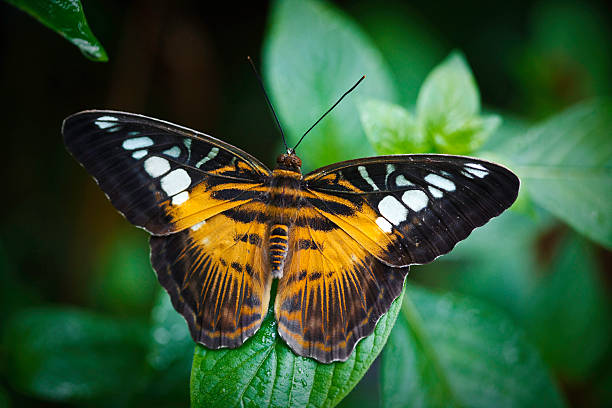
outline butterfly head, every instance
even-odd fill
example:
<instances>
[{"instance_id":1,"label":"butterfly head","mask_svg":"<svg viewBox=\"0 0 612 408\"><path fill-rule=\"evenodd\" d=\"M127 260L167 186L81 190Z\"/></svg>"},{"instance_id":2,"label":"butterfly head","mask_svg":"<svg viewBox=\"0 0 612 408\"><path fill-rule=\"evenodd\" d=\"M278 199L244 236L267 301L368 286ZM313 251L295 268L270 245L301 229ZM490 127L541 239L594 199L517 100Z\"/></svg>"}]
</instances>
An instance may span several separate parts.
<instances>
[{"instance_id":1,"label":"butterfly head","mask_svg":"<svg viewBox=\"0 0 612 408\"><path fill-rule=\"evenodd\" d=\"M300 158L296 155L294 149L288 149L286 153L279 155L277 159L278 168L286 170L294 171L300 173L301 173L301 168L302 162Z\"/></svg>"}]
</instances>

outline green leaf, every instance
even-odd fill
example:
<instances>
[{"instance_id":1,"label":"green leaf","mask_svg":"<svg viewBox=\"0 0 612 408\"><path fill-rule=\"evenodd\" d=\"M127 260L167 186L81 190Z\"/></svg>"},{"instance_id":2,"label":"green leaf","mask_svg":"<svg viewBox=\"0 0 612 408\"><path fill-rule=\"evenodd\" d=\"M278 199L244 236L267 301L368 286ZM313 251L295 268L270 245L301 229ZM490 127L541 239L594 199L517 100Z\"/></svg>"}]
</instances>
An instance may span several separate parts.
<instances>
[{"instance_id":1,"label":"green leaf","mask_svg":"<svg viewBox=\"0 0 612 408\"><path fill-rule=\"evenodd\" d=\"M535 349L528 343L525 337L509 318L492 307L463 296L449 293L442 295L410 286L399 317L382 357L381 372L382 402L384 407L444 406L477 407L504 406L537 406L556 407L564 405L559 393Z\"/></svg>"},{"instance_id":2,"label":"green leaf","mask_svg":"<svg viewBox=\"0 0 612 408\"><path fill-rule=\"evenodd\" d=\"M264 75L266 84L292 147L303 133L352 85L363 75L367 77L354 93L337 106L306 138L299 153L303 160L305 167L320 166L341 160L372 155L372 150L361 127L354 100L358 96L394 101L395 93L389 71L379 52L358 26L349 18L330 4L312 0L288 0L275 2L272 8L269 27L263 46Z\"/></svg>"},{"instance_id":3,"label":"green leaf","mask_svg":"<svg viewBox=\"0 0 612 408\"><path fill-rule=\"evenodd\" d=\"M401 295L391 306L389 311L379 320L373 334L359 342L356 348L347 361L328 364L321 364L312 359L295 355L282 340L277 333L277 325L271 310L256 335L239 348L232 350L210 350L198 345L195 351L191 381L191 397L192 407L224 406L271 407L301 406L324 407L333 407L353 388L365 373L382 349L397 317L401 304Z\"/></svg>"},{"instance_id":4,"label":"green leaf","mask_svg":"<svg viewBox=\"0 0 612 408\"><path fill-rule=\"evenodd\" d=\"M534 274L538 273L535 241L542 230L550 224L550 220L540 217L535 221L531 218L515 211L508 211L491 220L485 225L473 231L468 239L461 241L453 251L430 266L441 268L449 289L484 300L502 309L518 320L523 315L534 283ZM420 270L426 266L413 268L417 274L430 272Z\"/></svg>"},{"instance_id":5,"label":"green leaf","mask_svg":"<svg viewBox=\"0 0 612 408\"><path fill-rule=\"evenodd\" d=\"M419 92L416 109L419 129L423 134L425 139L433 146L434 151L455 154L467 154L476 150L482 145L501 123L501 119L497 115L479 116L480 108L480 98L476 84L471 72L464 58L460 53L454 52L428 75Z\"/></svg>"},{"instance_id":6,"label":"green leaf","mask_svg":"<svg viewBox=\"0 0 612 408\"><path fill-rule=\"evenodd\" d=\"M111 237L103 249L95 263L94 276L89 285L90 298L97 309L123 316L146 316L150 311L155 298L156 291L159 285L150 264L148 242L145 232L129 228L124 231L122 230Z\"/></svg>"},{"instance_id":7,"label":"green leaf","mask_svg":"<svg viewBox=\"0 0 612 408\"><path fill-rule=\"evenodd\" d=\"M104 49L92 32L86 20L80 0L4 0L16 7L29 14L41 23L51 29L57 32L67 40L79 48L86 57L94 61L105 62L109 60Z\"/></svg>"},{"instance_id":8,"label":"green leaf","mask_svg":"<svg viewBox=\"0 0 612 408\"><path fill-rule=\"evenodd\" d=\"M540 281L528 298L524 319L526 328L531 336L537 343L545 360L558 372L568 379L588 379L593 370L602 360L612 343L612 314L604 286L598 274L598 267L594 250L588 242L572 234L564 240L555 253L550 270Z\"/></svg>"},{"instance_id":9,"label":"green leaf","mask_svg":"<svg viewBox=\"0 0 612 408\"><path fill-rule=\"evenodd\" d=\"M8 393L5 389L5 388L0 385L0 408L7 408L11 407L10 400Z\"/></svg>"},{"instance_id":10,"label":"green leaf","mask_svg":"<svg viewBox=\"0 0 612 408\"><path fill-rule=\"evenodd\" d=\"M69 308L49 307L25 310L15 315L7 325L3 338L3 346L7 351L8 360L6 364L11 374L10 381L21 391L41 398L59 401L71 401L96 398L115 394L120 390L128 391L135 387L143 376L144 360L147 335L145 327L139 324L117 320L87 312Z\"/></svg>"},{"instance_id":11,"label":"green leaf","mask_svg":"<svg viewBox=\"0 0 612 408\"><path fill-rule=\"evenodd\" d=\"M377 100L368 100L358 103L360 118L366 134L367 138L378 154L416 153L428 151L428 146L422 138L420 133L417 130L415 120L412 114L400 106Z\"/></svg>"},{"instance_id":12,"label":"green leaf","mask_svg":"<svg viewBox=\"0 0 612 408\"><path fill-rule=\"evenodd\" d=\"M495 153L502 157L519 176L533 200L583 234L607 247L612 249L612 213L610 205L612 201L612 113L612 101L608 99L598 99L579 104L530 129L526 134L517 137L495 149Z\"/></svg>"},{"instance_id":13,"label":"green leaf","mask_svg":"<svg viewBox=\"0 0 612 408\"><path fill-rule=\"evenodd\" d=\"M183 317L175 311L171 303L168 293L160 288L156 303L152 310L150 334L150 342L147 360L154 372L145 392L146 396L159 402L164 401L175 406L187 406L189 402L189 392L188 387L194 349L194 343L189 333L187 325Z\"/></svg>"}]
</instances>

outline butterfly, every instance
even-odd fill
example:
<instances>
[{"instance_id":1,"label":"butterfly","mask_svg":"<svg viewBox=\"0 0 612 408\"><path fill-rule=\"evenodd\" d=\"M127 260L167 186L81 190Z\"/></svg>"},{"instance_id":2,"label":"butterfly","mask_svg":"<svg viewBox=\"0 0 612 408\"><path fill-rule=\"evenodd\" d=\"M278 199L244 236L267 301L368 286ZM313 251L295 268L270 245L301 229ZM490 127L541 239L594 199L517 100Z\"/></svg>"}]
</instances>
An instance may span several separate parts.
<instances>
[{"instance_id":1,"label":"butterfly","mask_svg":"<svg viewBox=\"0 0 612 408\"><path fill-rule=\"evenodd\" d=\"M371 157L332 164L302 175L300 159L292 148L278 157L276 168L272 171L254 157L236 147L205 134L153 118L118 111L92 110L71 115L64 121L62 131L67 149L90 173L113 204L129 222L150 232L151 263L162 286L168 291L174 308L186 319L193 340L211 349L238 347L258 330L268 310L272 281L278 279L274 310L280 336L295 353L325 363L347 360L358 341L372 333L377 322L401 292L410 265L427 263L446 253L474 229L506 210L516 199L520 181L510 170L494 163L470 157L430 154L412 154Z\"/></svg>"}]
</instances>

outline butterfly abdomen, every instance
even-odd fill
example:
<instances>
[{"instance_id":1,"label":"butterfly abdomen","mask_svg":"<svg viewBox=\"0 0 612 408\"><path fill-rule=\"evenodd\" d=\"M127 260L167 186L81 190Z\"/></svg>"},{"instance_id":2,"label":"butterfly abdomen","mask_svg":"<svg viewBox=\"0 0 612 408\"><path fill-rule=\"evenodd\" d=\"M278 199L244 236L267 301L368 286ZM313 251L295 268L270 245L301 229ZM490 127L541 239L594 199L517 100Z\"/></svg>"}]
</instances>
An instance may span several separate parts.
<instances>
[{"instance_id":1,"label":"butterfly abdomen","mask_svg":"<svg viewBox=\"0 0 612 408\"><path fill-rule=\"evenodd\" d=\"M270 261L272 276L278 278L282 277L284 263L288 249L288 226L283 224L275 224L271 228L269 243L270 247Z\"/></svg>"}]
</instances>

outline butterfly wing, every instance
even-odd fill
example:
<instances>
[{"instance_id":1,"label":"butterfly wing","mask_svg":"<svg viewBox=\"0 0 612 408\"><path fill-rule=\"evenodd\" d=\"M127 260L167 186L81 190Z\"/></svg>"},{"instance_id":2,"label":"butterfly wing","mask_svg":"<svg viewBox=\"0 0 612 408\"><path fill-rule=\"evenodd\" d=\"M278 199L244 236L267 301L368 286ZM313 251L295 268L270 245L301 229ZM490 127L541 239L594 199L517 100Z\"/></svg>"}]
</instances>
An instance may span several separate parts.
<instances>
[{"instance_id":1,"label":"butterfly wing","mask_svg":"<svg viewBox=\"0 0 612 408\"><path fill-rule=\"evenodd\" d=\"M498 165L473 158L441 155L399 155L369 158L339 163L316 170L305 177L304 197L307 204L300 211L283 277L280 282L275 305L280 334L297 353L325 362L347 359L357 342L372 333L378 320L400 293L409 265L427 263L448 252L474 229L508 208L518 196L519 180L512 172Z\"/></svg>"},{"instance_id":2,"label":"butterfly wing","mask_svg":"<svg viewBox=\"0 0 612 408\"><path fill-rule=\"evenodd\" d=\"M151 261L161 284L169 292L174 308L186 318L193 338L211 348L238 346L258 329L268 307L270 281L263 243L265 229L262 223L255 222L246 223L231 216L233 209L256 206L259 212L266 199L269 170L256 159L237 148L204 134L162 121L133 114L110 111L86 111L71 116L65 120L62 130L67 148L96 180L113 204L129 221L151 233Z\"/></svg>"},{"instance_id":3,"label":"butterfly wing","mask_svg":"<svg viewBox=\"0 0 612 408\"><path fill-rule=\"evenodd\" d=\"M261 186L270 175L270 171L255 158L235 147L207 135L163 121L129 113L93 110L78 113L67 118L64 122L62 130L66 147L95 179L115 207L132 223L158 236L182 230L223 211L249 201L261 192Z\"/></svg>"},{"instance_id":4,"label":"butterfly wing","mask_svg":"<svg viewBox=\"0 0 612 408\"><path fill-rule=\"evenodd\" d=\"M397 267L431 262L437 257L449 252L458 242L466 238L473 229L482 225L508 208L517 198L520 181L511 171L497 164L469 157L424 154L420 155L401 155L376 157L339 163L316 170L305 177L308 191L317 198L310 201L321 214L339 226L371 253L386 264ZM339 212L336 207L345 209Z\"/></svg>"},{"instance_id":5,"label":"butterfly wing","mask_svg":"<svg viewBox=\"0 0 612 408\"><path fill-rule=\"evenodd\" d=\"M390 304L401 292L404 279L408 272L408 268L393 268L378 260L345 231L323 216L311 204L301 208L291 235L288 255L283 276L279 282L275 303L275 312L279 334L297 354L314 358L321 362L344 361L349 357L358 341L372 333L378 320L388 309Z\"/></svg>"},{"instance_id":6,"label":"butterfly wing","mask_svg":"<svg viewBox=\"0 0 612 408\"><path fill-rule=\"evenodd\" d=\"M216 215L188 229L166 236L152 236L150 240L152 265L157 272L160 283L168 290L175 309L185 317L194 340L214 349L222 347L237 347L256 332L268 310L271 276L264 246L267 226L255 219L245 222L237 221L236 212L260 213L263 203L246 203Z\"/></svg>"}]
</instances>

